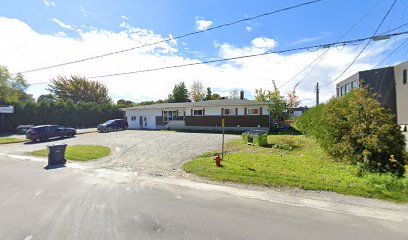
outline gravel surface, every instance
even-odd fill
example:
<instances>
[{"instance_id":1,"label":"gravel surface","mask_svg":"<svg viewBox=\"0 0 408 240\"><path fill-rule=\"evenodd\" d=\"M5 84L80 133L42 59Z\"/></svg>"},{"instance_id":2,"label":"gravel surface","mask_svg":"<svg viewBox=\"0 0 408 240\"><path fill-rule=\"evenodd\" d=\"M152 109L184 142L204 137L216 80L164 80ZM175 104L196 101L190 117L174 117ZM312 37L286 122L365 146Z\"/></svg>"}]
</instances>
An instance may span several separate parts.
<instances>
[{"instance_id":1,"label":"gravel surface","mask_svg":"<svg viewBox=\"0 0 408 240\"><path fill-rule=\"evenodd\" d=\"M90 145L103 145L111 147L112 152L110 156L98 160L85 163L84 164L107 169L137 172L160 176L167 175L184 174L180 167L182 163L191 159L198 154L219 149L221 148L222 134L193 133L185 133L169 131L152 131L128 130L124 131L107 133L89 133L79 135L73 138L56 140L37 143L32 142L0 145L0 153L13 154L20 154L27 155L32 151L46 148L46 146L51 144L66 143L69 145L83 144ZM225 135L225 141L241 138L239 135Z\"/></svg>"}]
</instances>

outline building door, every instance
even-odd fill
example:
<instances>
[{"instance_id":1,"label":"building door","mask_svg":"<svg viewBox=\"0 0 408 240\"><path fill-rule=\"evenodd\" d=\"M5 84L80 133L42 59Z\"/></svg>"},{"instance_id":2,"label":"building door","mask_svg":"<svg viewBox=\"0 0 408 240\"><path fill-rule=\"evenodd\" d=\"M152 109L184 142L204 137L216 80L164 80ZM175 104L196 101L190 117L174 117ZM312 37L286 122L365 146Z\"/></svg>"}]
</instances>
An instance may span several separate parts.
<instances>
[{"instance_id":1,"label":"building door","mask_svg":"<svg viewBox=\"0 0 408 240\"><path fill-rule=\"evenodd\" d=\"M143 116L143 124L142 128L145 129L156 129L156 125L155 118L154 116Z\"/></svg>"}]
</instances>

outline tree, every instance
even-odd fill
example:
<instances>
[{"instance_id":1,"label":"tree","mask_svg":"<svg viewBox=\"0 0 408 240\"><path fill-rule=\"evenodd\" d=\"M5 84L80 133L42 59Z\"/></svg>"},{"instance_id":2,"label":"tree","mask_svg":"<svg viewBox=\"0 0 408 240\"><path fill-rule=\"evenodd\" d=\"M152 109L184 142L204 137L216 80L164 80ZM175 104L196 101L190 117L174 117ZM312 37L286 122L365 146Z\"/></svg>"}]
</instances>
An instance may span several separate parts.
<instances>
[{"instance_id":1,"label":"tree","mask_svg":"<svg viewBox=\"0 0 408 240\"><path fill-rule=\"evenodd\" d=\"M120 107L126 108L127 107L132 107L136 105L135 103L129 100L127 100L121 99L117 101L117 105Z\"/></svg>"},{"instance_id":2,"label":"tree","mask_svg":"<svg viewBox=\"0 0 408 240\"><path fill-rule=\"evenodd\" d=\"M37 102L43 102L41 101L49 102L56 101L57 99L54 95L50 94L42 94L44 95L40 95L37 99Z\"/></svg>"},{"instance_id":3,"label":"tree","mask_svg":"<svg viewBox=\"0 0 408 240\"><path fill-rule=\"evenodd\" d=\"M211 99L214 100L221 100L222 98L220 95L220 94L215 93L211 95Z\"/></svg>"},{"instance_id":4,"label":"tree","mask_svg":"<svg viewBox=\"0 0 408 240\"><path fill-rule=\"evenodd\" d=\"M13 78L8 71L7 67L0 66L0 103L9 104L20 102L26 102L33 101L32 96L27 94L26 91L29 86L22 74L18 74Z\"/></svg>"},{"instance_id":5,"label":"tree","mask_svg":"<svg viewBox=\"0 0 408 240\"><path fill-rule=\"evenodd\" d=\"M210 87L207 87L207 91L205 99L208 100L212 100L212 92Z\"/></svg>"},{"instance_id":6,"label":"tree","mask_svg":"<svg viewBox=\"0 0 408 240\"><path fill-rule=\"evenodd\" d=\"M296 89L299 84L298 82L294 87L291 92L287 92L288 97L287 98L287 107L289 112L292 113L293 113L293 109L298 107L300 104L299 98L296 94Z\"/></svg>"},{"instance_id":7,"label":"tree","mask_svg":"<svg viewBox=\"0 0 408 240\"><path fill-rule=\"evenodd\" d=\"M175 85L171 95L168 96L168 102L187 102L189 101L188 96L188 91L186 87L184 82L180 82L180 83Z\"/></svg>"},{"instance_id":8,"label":"tree","mask_svg":"<svg viewBox=\"0 0 408 240\"><path fill-rule=\"evenodd\" d=\"M194 81L190 88L190 90L189 94L191 99L196 102L201 101L204 99L205 95L204 88L201 82L199 81Z\"/></svg>"},{"instance_id":9,"label":"tree","mask_svg":"<svg viewBox=\"0 0 408 240\"><path fill-rule=\"evenodd\" d=\"M362 173L368 170L382 173L389 172L394 173L399 176L403 176L406 163L405 140L399 126L395 121L395 117L389 110L382 107L379 101L376 100L376 95L370 93L367 88L362 87L353 90L341 98L333 98L326 104L322 104L308 110L296 120L296 127L305 134L313 136L328 153L338 159L349 162L358 166Z\"/></svg>"},{"instance_id":10,"label":"tree","mask_svg":"<svg viewBox=\"0 0 408 240\"><path fill-rule=\"evenodd\" d=\"M274 87L272 91L270 90L263 90L262 88L258 89L255 89L255 97L257 101L263 101L270 102L270 104L269 108L274 121L277 122L281 120L285 115L285 113L287 109L287 105L285 100L283 96L281 96L279 89L278 89L274 80L272 80L273 86Z\"/></svg>"},{"instance_id":11,"label":"tree","mask_svg":"<svg viewBox=\"0 0 408 240\"><path fill-rule=\"evenodd\" d=\"M240 93L238 89L232 89L229 94L229 99L239 99L240 97L239 93L240 95Z\"/></svg>"},{"instance_id":12,"label":"tree","mask_svg":"<svg viewBox=\"0 0 408 240\"><path fill-rule=\"evenodd\" d=\"M70 99L76 103L83 102L106 103L112 103L112 101L108 94L108 90L106 86L96 81L91 81L79 76L71 75L70 78L59 76L55 79L52 79L48 89L56 98L62 100L66 100Z\"/></svg>"}]
</instances>

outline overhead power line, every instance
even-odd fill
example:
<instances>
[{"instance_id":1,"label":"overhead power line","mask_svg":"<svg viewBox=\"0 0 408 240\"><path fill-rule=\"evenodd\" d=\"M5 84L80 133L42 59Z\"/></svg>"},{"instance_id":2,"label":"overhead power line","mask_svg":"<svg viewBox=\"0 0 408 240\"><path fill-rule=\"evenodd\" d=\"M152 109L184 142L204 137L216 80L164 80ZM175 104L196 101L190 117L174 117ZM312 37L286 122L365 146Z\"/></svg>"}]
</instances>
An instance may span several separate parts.
<instances>
[{"instance_id":1,"label":"overhead power line","mask_svg":"<svg viewBox=\"0 0 408 240\"><path fill-rule=\"evenodd\" d=\"M334 47L343 46L359 43L376 38L382 38L387 39L395 36L399 36L408 34L408 30L403 32L400 32L389 34L378 35L369 37L362 38L350 40L338 42L301 47L282 50L274 51L268 51L263 53L246 55L239 56L235 57L218 59L199 62L190 63L156 68L147 69L125 72L117 73L95 76L87 77L88 79L101 78L134 74L141 73L158 71L168 69L185 67L199 65L203 65L213 63L224 62L234 60L263 56L273 54L278 54L297 51L308 50L314 49L314 50ZM29 84L31 85L46 84L50 82L41 82L37 83Z\"/></svg>"},{"instance_id":2,"label":"overhead power line","mask_svg":"<svg viewBox=\"0 0 408 240\"><path fill-rule=\"evenodd\" d=\"M329 52L330 48L328 48L321 54L315 59L306 66L278 88L281 88L297 78L300 75L310 67L311 67L310 71L298 81L295 85L296 86L297 86L304 80L308 77L324 58L328 52ZM355 23L344 33L338 38L336 42L337 42L341 41L344 37L356 28L368 15L372 13L382 0L379 0L366 12L364 16L363 16ZM390 30L390 32L395 30L398 28ZM399 26L402 27L404 26Z\"/></svg>"},{"instance_id":3,"label":"overhead power line","mask_svg":"<svg viewBox=\"0 0 408 240\"><path fill-rule=\"evenodd\" d=\"M198 34L214 30L244 22L272 15L278 13L309 5L324 1L325 0L314 0L283 8L269 12L257 15L258 16L244 18L242 19L227 23L205 29L192 32L177 36L173 37L169 37L165 39L151 43L146 44L139 46L102 54L90 57L80 59L62 63L34 69L28 70L21 72L22 74L40 71L44 70L73 64L87 61L91 60L105 57L138 49L163 43L168 42L179 39Z\"/></svg>"},{"instance_id":4,"label":"overhead power line","mask_svg":"<svg viewBox=\"0 0 408 240\"><path fill-rule=\"evenodd\" d=\"M343 76L356 61L361 55L365 50L374 38L371 38L364 46L360 51L355 57L349 65L345 68L343 72L334 79L327 84L322 87L326 87L336 81ZM378 31L385 21L389 14L393 8L397 1L398 0L394 0L392 4L388 10L387 11L385 15L382 19L380 23L377 27L373 35L373 36L377 34Z\"/></svg>"},{"instance_id":5,"label":"overhead power line","mask_svg":"<svg viewBox=\"0 0 408 240\"><path fill-rule=\"evenodd\" d=\"M373 38L377 38L381 37L388 38L401 35L408 34L408 30L404 32L402 32L384 35L380 35L363 38L352 40L331 43L327 44L323 44L311 46L288 49L275 51L268 51L263 53L246 55L228 58L217 59L213 60L176 65L169 66L156 68L147 69L134 71L118 73L87 77L91 79L94 78L101 78L117 76L122 75L126 75L140 73L156 71L174 68L186 67L188 66L201 65L228 61L249 58L263 56L273 54L279 54L289 52L297 51L314 49L327 48L339 46L343 46L356 43L363 42L367 40L372 40Z\"/></svg>"}]
</instances>

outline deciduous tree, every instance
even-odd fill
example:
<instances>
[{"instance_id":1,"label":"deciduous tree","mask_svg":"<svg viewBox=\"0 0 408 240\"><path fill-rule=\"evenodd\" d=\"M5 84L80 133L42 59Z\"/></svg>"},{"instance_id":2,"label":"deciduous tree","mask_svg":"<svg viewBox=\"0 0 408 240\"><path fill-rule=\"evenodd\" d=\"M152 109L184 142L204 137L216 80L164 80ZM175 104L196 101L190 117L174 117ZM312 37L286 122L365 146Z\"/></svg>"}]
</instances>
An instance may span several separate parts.
<instances>
[{"instance_id":1,"label":"deciduous tree","mask_svg":"<svg viewBox=\"0 0 408 240\"><path fill-rule=\"evenodd\" d=\"M201 82L199 81L194 81L190 88L190 90L189 94L191 99L196 102L201 101L205 98L205 95L204 88Z\"/></svg>"},{"instance_id":2,"label":"deciduous tree","mask_svg":"<svg viewBox=\"0 0 408 240\"><path fill-rule=\"evenodd\" d=\"M61 100L66 100L70 99L76 103L81 102L107 103L111 103L112 101L108 94L108 90L106 86L100 82L88 80L83 77L73 75L72 74L70 78L59 76L55 79L52 79L48 89L55 97Z\"/></svg>"},{"instance_id":3,"label":"deciduous tree","mask_svg":"<svg viewBox=\"0 0 408 240\"><path fill-rule=\"evenodd\" d=\"M11 76L7 68L8 67L0 66L0 103L7 104L11 104L19 102L24 102L33 101L32 96L27 94L26 91L28 89L29 85L24 78L22 74L18 74L14 77Z\"/></svg>"}]
</instances>

